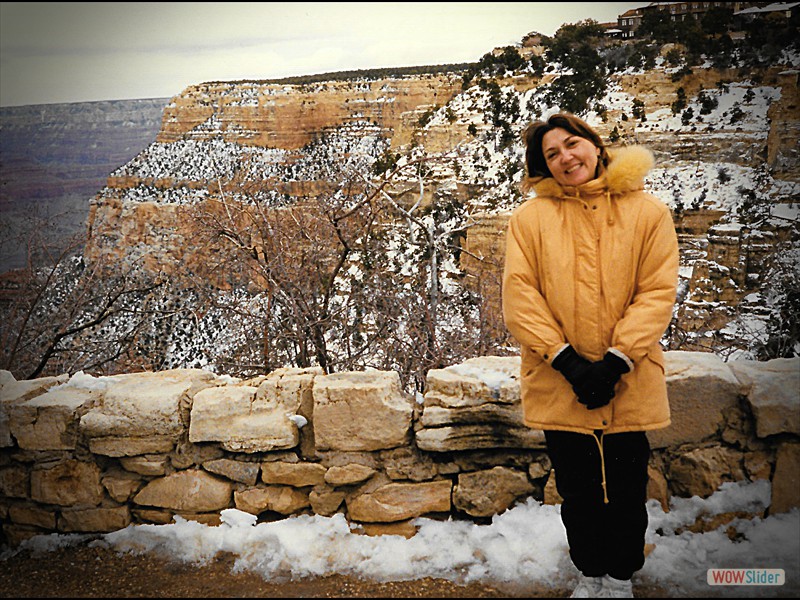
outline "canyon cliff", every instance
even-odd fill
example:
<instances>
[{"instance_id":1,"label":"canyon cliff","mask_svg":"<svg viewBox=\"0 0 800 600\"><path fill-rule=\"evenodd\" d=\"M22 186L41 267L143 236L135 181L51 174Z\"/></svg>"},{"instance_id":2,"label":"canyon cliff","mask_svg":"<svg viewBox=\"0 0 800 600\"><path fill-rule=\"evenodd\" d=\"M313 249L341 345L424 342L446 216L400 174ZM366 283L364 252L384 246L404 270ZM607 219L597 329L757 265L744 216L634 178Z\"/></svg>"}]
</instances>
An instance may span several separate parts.
<instances>
[{"instance_id":1,"label":"canyon cliff","mask_svg":"<svg viewBox=\"0 0 800 600\"><path fill-rule=\"evenodd\" d=\"M333 167L366 157L368 166L388 157L424 158L431 166L423 181L397 176L390 187L399 206L456 204L462 208L458 263L498 329L499 284L506 219L521 199L518 189L523 164L517 132L548 109L542 98L555 76L512 73L493 79L499 94L482 85L464 85L461 73L445 73L294 84L247 82L202 84L189 87L166 104L157 140L130 162L113 172L91 205L87 258L117 265L136 255L150 269L164 272L189 271L215 283L220 289L231 289L231 272L208 260L224 251L224 243L212 243L197 214L212 212L221 199L262 206L299 205L334 188ZM647 185L672 208L681 240L684 296L678 328L690 339L687 349L705 349L703 340L741 317L741 300L759 289L772 262L772 251L798 235L794 203L798 194L800 116L796 70L783 65L755 70L699 68L681 78L663 62L651 70L626 70L610 76L602 113L587 116L604 138L618 145L642 144L652 149L658 161ZM749 197L751 205L769 205L790 218L753 226L741 217ZM680 94L695 111L692 119L671 109ZM512 143L499 137L503 118L515 133Z\"/></svg>"},{"instance_id":2,"label":"canyon cliff","mask_svg":"<svg viewBox=\"0 0 800 600\"><path fill-rule=\"evenodd\" d=\"M10 229L24 234L33 225L34 217L47 223L48 241L54 248L63 248L68 238L86 232L87 200L105 185L109 173L134 157L153 140L160 129L163 108L168 98L154 99L107 101L81 103L3 107L0 111L0 208ZM26 266L26 244L15 241L13 245L4 246L0 258L0 272Z\"/></svg>"}]
</instances>

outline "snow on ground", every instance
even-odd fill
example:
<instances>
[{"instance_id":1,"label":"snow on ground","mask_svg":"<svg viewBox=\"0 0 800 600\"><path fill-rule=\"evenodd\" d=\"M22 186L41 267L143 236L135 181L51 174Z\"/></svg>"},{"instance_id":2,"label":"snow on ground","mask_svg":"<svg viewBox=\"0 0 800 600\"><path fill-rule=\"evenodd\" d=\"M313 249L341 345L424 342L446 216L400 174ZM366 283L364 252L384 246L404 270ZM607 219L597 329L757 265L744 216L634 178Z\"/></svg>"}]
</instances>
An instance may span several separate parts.
<instances>
[{"instance_id":1,"label":"snow on ground","mask_svg":"<svg viewBox=\"0 0 800 600\"><path fill-rule=\"evenodd\" d=\"M255 572L270 580L292 579L340 574L382 581L402 581L434 576L458 582L506 583L521 586L568 587L576 583L578 574L568 556L566 536L560 518L560 508L530 499L494 517L489 525L480 525L467 521L416 518L417 534L409 539L396 535L371 536L360 533L357 525L348 524L343 516L294 516L278 521L258 523L256 516L232 508L221 511L221 526L209 526L175 516L173 523L164 525L137 525L99 536L89 543L107 546L121 553L161 553L178 561L201 564L212 560L221 552L235 556L234 571ZM739 511L758 515L770 504L771 491L769 481L725 483L710 498L673 498L667 513L655 499L648 502L649 524L645 542L656 545L633 582L649 583L670 590L670 597L770 597L800 593L800 510L752 520L736 518L706 533L694 533L687 529L697 521ZM712 586L707 583L707 570L721 568L749 569L758 574L762 569L783 569L786 583L781 586ZM44 551L84 541L91 536L76 534L52 534L29 539L16 550L5 550L0 559L23 548Z\"/></svg>"}]
</instances>

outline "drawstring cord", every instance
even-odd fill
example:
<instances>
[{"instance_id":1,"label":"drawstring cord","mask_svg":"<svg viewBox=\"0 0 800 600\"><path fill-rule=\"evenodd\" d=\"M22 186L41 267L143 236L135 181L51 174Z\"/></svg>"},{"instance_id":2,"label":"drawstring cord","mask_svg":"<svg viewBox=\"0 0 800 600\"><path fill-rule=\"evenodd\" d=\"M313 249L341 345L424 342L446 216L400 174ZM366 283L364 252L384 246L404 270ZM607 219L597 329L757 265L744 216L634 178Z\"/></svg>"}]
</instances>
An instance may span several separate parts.
<instances>
[{"instance_id":1,"label":"drawstring cord","mask_svg":"<svg viewBox=\"0 0 800 600\"><path fill-rule=\"evenodd\" d=\"M605 466L603 446L603 440L604 432L600 431L599 439L596 433L592 434L596 442L597 442L600 454L601 466L601 476L602 480L601 483L603 491L604 505L609 503L607 492L606 471Z\"/></svg>"},{"instance_id":2,"label":"drawstring cord","mask_svg":"<svg viewBox=\"0 0 800 600\"><path fill-rule=\"evenodd\" d=\"M614 212L614 204L611 197L611 191L608 189L605 190L605 196L607 207L607 225L611 226L615 223ZM586 200L582 197L579 189L575 189L575 194L573 195L566 194L562 197L566 200L576 200L580 202L586 207ZM558 203L559 211L562 222L565 217L563 211L562 203Z\"/></svg>"}]
</instances>

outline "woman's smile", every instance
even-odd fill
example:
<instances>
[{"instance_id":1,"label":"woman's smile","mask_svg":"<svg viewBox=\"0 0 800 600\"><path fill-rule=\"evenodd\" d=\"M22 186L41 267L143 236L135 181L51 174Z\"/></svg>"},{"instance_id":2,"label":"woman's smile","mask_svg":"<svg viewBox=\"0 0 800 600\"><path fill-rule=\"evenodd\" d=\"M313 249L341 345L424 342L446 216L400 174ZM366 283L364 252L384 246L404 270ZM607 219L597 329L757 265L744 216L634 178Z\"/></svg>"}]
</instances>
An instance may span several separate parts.
<instances>
[{"instance_id":1,"label":"woman's smile","mask_svg":"<svg viewBox=\"0 0 800 600\"><path fill-rule=\"evenodd\" d=\"M562 185L577 186L595 178L597 169L599 150L589 139L574 135L562 128L554 128L546 133L542 139L542 148L546 163L555 180Z\"/></svg>"}]
</instances>

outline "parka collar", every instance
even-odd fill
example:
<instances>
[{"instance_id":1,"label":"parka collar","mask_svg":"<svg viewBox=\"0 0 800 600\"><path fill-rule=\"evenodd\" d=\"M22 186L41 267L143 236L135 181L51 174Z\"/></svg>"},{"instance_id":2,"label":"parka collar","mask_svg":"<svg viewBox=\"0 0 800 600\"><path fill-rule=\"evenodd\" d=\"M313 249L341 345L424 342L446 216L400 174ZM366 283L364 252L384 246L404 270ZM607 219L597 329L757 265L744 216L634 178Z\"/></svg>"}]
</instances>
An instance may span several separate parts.
<instances>
[{"instance_id":1,"label":"parka collar","mask_svg":"<svg viewBox=\"0 0 800 600\"><path fill-rule=\"evenodd\" d=\"M654 158L651 151L642 146L629 146L608 150L609 158L608 165L603 173L597 178L578 186L562 186L552 177L529 178L527 187L532 188L538 196L546 196L558 198L583 198L595 196L599 194L618 195L643 189L645 176L654 167Z\"/></svg>"}]
</instances>

